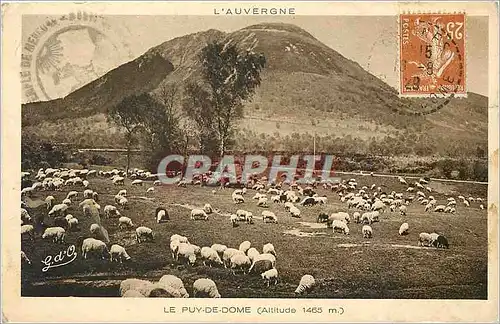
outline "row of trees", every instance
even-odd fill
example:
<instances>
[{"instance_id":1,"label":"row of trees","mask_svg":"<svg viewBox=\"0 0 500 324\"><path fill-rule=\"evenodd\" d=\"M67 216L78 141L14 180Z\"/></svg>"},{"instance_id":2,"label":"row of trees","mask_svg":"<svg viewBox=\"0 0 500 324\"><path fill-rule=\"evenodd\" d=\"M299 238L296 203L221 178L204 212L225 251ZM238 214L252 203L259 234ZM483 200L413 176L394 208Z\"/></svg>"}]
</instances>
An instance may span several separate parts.
<instances>
[{"instance_id":1,"label":"row of trees","mask_svg":"<svg viewBox=\"0 0 500 324\"><path fill-rule=\"evenodd\" d=\"M187 83L182 89L179 85L165 84L157 93L134 95L127 97L117 105L111 108L108 115L109 119L124 130L127 147L127 172L130 166L130 152L132 147L140 143L150 154L148 164L153 166L166 154L177 153L186 154L190 145L197 145L202 154L217 154L222 156L233 143L236 121L242 117L243 102L250 100L261 81L260 73L265 66L266 60L264 56L250 52L240 53L236 45L213 42L204 47L200 53L201 71L201 78Z\"/></svg>"}]
</instances>

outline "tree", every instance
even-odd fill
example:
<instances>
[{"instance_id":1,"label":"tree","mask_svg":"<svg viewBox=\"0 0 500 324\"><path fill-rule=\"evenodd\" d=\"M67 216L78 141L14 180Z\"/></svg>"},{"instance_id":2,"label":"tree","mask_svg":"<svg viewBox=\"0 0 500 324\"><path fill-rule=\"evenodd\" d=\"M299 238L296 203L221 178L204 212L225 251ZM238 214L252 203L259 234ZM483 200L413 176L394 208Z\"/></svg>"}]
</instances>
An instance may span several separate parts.
<instances>
[{"instance_id":1,"label":"tree","mask_svg":"<svg viewBox=\"0 0 500 324\"><path fill-rule=\"evenodd\" d=\"M242 109L244 101L250 100L261 80L260 73L267 61L263 55L247 51L243 54L239 53L236 44L217 42L207 44L202 50L200 57L202 64L202 84L192 83L186 87L187 97L197 97L188 102L186 111L190 117L194 117L198 125L203 128L201 134L207 133L215 136L218 145L217 152L223 156L234 132L235 121L242 116ZM199 115L208 117L207 121L199 122Z\"/></svg>"},{"instance_id":2,"label":"tree","mask_svg":"<svg viewBox=\"0 0 500 324\"><path fill-rule=\"evenodd\" d=\"M117 125L125 130L125 135L127 154L127 160L126 173L128 176L128 171L130 167L130 157L132 145L134 144L137 139L135 136L137 132L142 126L141 109L144 108L137 96L132 95L123 99L119 104L110 108L108 112L108 121L114 122Z\"/></svg>"}]
</instances>

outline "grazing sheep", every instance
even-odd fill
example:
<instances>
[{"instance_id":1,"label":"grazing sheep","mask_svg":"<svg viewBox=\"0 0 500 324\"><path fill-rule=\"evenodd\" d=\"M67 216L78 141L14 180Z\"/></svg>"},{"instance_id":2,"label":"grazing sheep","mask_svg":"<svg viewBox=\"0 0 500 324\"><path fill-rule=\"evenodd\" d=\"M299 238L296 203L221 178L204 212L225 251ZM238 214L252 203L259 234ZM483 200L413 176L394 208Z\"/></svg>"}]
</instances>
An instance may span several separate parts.
<instances>
[{"instance_id":1,"label":"grazing sheep","mask_svg":"<svg viewBox=\"0 0 500 324\"><path fill-rule=\"evenodd\" d=\"M317 218L317 223L323 223L327 222L329 217L326 213L323 212L319 214Z\"/></svg>"},{"instance_id":2,"label":"grazing sheep","mask_svg":"<svg viewBox=\"0 0 500 324\"><path fill-rule=\"evenodd\" d=\"M250 248L246 253L250 260L253 262L255 257L259 255L260 255L260 254L257 249L254 248Z\"/></svg>"},{"instance_id":3,"label":"grazing sheep","mask_svg":"<svg viewBox=\"0 0 500 324\"><path fill-rule=\"evenodd\" d=\"M424 232L419 234L419 238L418 245L421 246L431 246L433 241L431 235L428 233L427 233Z\"/></svg>"},{"instance_id":4,"label":"grazing sheep","mask_svg":"<svg viewBox=\"0 0 500 324\"><path fill-rule=\"evenodd\" d=\"M274 268L274 265L272 261L268 259L258 259L258 257L256 257L251 266L248 272L250 274L255 274L259 275L265 272Z\"/></svg>"},{"instance_id":5,"label":"grazing sheep","mask_svg":"<svg viewBox=\"0 0 500 324\"><path fill-rule=\"evenodd\" d=\"M303 207L308 206L313 206L317 203L316 202L315 198L311 197L307 197L303 199L300 203L300 205L305 206Z\"/></svg>"},{"instance_id":6,"label":"grazing sheep","mask_svg":"<svg viewBox=\"0 0 500 324\"><path fill-rule=\"evenodd\" d=\"M187 243L179 243L175 253L176 257L176 260L179 260L179 258L187 263L191 265L194 265L196 261L196 255L195 250L193 246Z\"/></svg>"},{"instance_id":7,"label":"grazing sheep","mask_svg":"<svg viewBox=\"0 0 500 324\"><path fill-rule=\"evenodd\" d=\"M120 213L116 207L112 205L106 205L104 208L104 215L106 218L110 218L112 216L119 217L120 215Z\"/></svg>"},{"instance_id":8,"label":"grazing sheep","mask_svg":"<svg viewBox=\"0 0 500 324\"><path fill-rule=\"evenodd\" d=\"M142 295L143 296L149 296L150 292L155 288L155 285L151 282L150 281L133 278L129 278L122 281L120 284L119 292L121 297L126 297L126 293L127 295L129 291L134 291Z\"/></svg>"},{"instance_id":9,"label":"grazing sheep","mask_svg":"<svg viewBox=\"0 0 500 324\"><path fill-rule=\"evenodd\" d=\"M110 254L110 260L112 263L115 259L118 263L118 260L121 264L123 259L125 259L127 261L131 259L131 258L127 253L125 249L121 246L117 244L113 244L115 245L112 245L109 252Z\"/></svg>"},{"instance_id":10,"label":"grazing sheep","mask_svg":"<svg viewBox=\"0 0 500 324\"><path fill-rule=\"evenodd\" d=\"M213 213L213 209L211 205L207 203L207 204L204 205L203 210L206 214L210 214Z\"/></svg>"},{"instance_id":11,"label":"grazing sheep","mask_svg":"<svg viewBox=\"0 0 500 324\"><path fill-rule=\"evenodd\" d=\"M126 208L128 203L128 199L125 197L121 196L118 201L118 205L119 205L124 208Z\"/></svg>"},{"instance_id":12,"label":"grazing sheep","mask_svg":"<svg viewBox=\"0 0 500 324\"><path fill-rule=\"evenodd\" d=\"M300 218L301 211L300 213L300 211L297 207L293 206L292 206L289 211L292 217L296 218Z\"/></svg>"},{"instance_id":13,"label":"grazing sheep","mask_svg":"<svg viewBox=\"0 0 500 324\"><path fill-rule=\"evenodd\" d=\"M50 195L45 198L45 202L46 204L47 210L49 210L53 207L55 199L54 197Z\"/></svg>"},{"instance_id":14,"label":"grazing sheep","mask_svg":"<svg viewBox=\"0 0 500 324\"><path fill-rule=\"evenodd\" d=\"M208 220L208 216L204 210L200 209L193 209L191 212L191 214L190 219L193 220L201 219L204 220Z\"/></svg>"},{"instance_id":15,"label":"grazing sheep","mask_svg":"<svg viewBox=\"0 0 500 324\"><path fill-rule=\"evenodd\" d=\"M165 221L169 220L169 216L168 212L165 208L159 207L155 209L155 218L157 223L165 222Z\"/></svg>"},{"instance_id":16,"label":"grazing sheep","mask_svg":"<svg viewBox=\"0 0 500 324\"><path fill-rule=\"evenodd\" d=\"M443 235L439 235L436 240L433 241L433 245L437 248L444 248L448 249L449 248L449 244L447 239Z\"/></svg>"},{"instance_id":17,"label":"grazing sheep","mask_svg":"<svg viewBox=\"0 0 500 324\"><path fill-rule=\"evenodd\" d=\"M206 278L201 278L196 280L193 284L193 297L195 298L200 297L217 298L221 298L221 296L214 281L210 279Z\"/></svg>"},{"instance_id":18,"label":"grazing sheep","mask_svg":"<svg viewBox=\"0 0 500 324\"><path fill-rule=\"evenodd\" d=\"M434 212L444 212L446 208L447 207L443 205L439 205L434 208Z\"/></svg>"},{"instance_id":19,"label":"grazing sheep","mask_svg":"<svg viewBox=\"0 0 500 324\"><path fill-rule=\"evenodd\" d=\"M299 294L298 295L311 291L314 287L316 283L316 282L313 276L311 275L303 275L301 279L298 286L295 291L295 294Z\"/></svg>"},{"instance_id":20,"label":"grazing sheep","mask_svg":"<svg viewBox=\"0 0 500 324\"><path fill-rule=\"evenodd\" d=\"M68 230L73 231L79 230L78 229L78 219L74 218L70 218L72 219L67 220L68 224Z\"/></svg>"},{"instance_id":21,"label":"grazing sheep","mask_svg":"<svg viewBox=\"0 0 500 324\"><path fill-rule=\"evenodd\" d=\"M268 243L264 245L263 246L262 253L264 254L268 253L273 255L276 256L276 252L273 244L272 243Z\"/></svg>"},{"instance_id":22,"label":"grazing sheep","mask_svg":"<svg viewBox=\"0 0 500 324\"><path fill-rule=\"evenodd\" d=\"M247 241L245 241L241 243L239 247L239 250L245 253L246 254L248 250L249 250L251 246L251 242Z\"/></svg>"},{"instance_id":23,"label":"grazing sheep","mask_svg":"<svg viewBox=\"0 0 500 324\"><path fill-rule=\"evenodd\" d=\"M29 259L25 253L26 252L21 251L21 262L24 263L28 263L26 264L30 265L32 264L30 259Z\"/></svg>"},{"instance_id":24,"label":"grazing sheep","mask_svg":"<svg viewBox=\"0 0 500 324\"><path fill-rule=\"evenodd\" d=\"M90 228L90 232L92 236L94 236L100 232L100 226L98 224L92 223L94 224L91 224Z\"/></svg>"},{"instance_id":25,"label":"grazing sheep","mask_svg":"<svg viewBox=\"0 0 500 324\"><path fill-rule=\"evenodd\" d=\"M240 270L244 273L250 268L251 264L251 262L249 258L243 253L235 253L230 259L230 267L232 270L234 275L236 274L235 270Z\"/></svg>"},{"instance_id":26,"label":"grazing sheep","mask_svg":"<svg viewBox=\"0 0 500 324\"><path fill-rule=\"evenodd\" d=\"M227 248L227 246L225 245L215 243L210 247L213 249L222 257L222 256L224 252Z\"/></svg>"},{"instance_id":27,"label":"grazing sheep","mask_svg":"<svg viewBox=\"0 0 500 324\"><path fill-rule=\"evenodd\" d=\"M278 271L274 268L261 273L262 280L263 278L267 284L268 288L269 287L272 280L274 283L274 285L276 285L278 281Z\"/></svg>"},{"instance_id":28,"label":"grazing sheep","mask_svg":"<svg viewBox=\"0 0 500 324\"><path fill-rule=\"evenodd\" d=\"M147 187L146 193L154 193L155 192L155 188L153 187L149 187L148 189Z\"/></svg>"},{"instance_id":29,"label":"grazing sheep","mask_svg":"<svg viewBox=\"0 0 500 324\"><path fill-rule=\"evenodd\" d=\"M407 235L409 232L409 227L408 223L404 223L400 226L399 231L399 235Z\"/></svg>"},{"instance_id":30,"label":"grazing sheep","mask_svg":"<svg viewBox=\"0 0 500 324\"><path fill-rule=\"evenodd\" d=\"M165 275L160 278L160 279L158 283L159 286L166 289L170 292L174 294L174 297L181 298L186 298L190 297L181 279L173 275ZM173 290L173 292L170 291ZM172 289L167 289L170 288Z\"/></svg>"},{"instance_id":31,"label":"grazing sheep","mask_svg":"<svg viewBox=\"0 0 500 324\"><path fill-rule=\"evenodd\" d=\"M49 216L56 215L63 215L66 210L68 209L68 205L61 203L62 204L57 204L53 206L51 210L50 210L48 214Z\"/></svg>"},{"instance_id":32,"label":"grazing sheep","mask_svg":"<svg viewBox=\"0 0 500 324\"><path fill-rule=\"evenodd\" d=\"M354 223L360 223L361 214L358 212L354 212L353 215L353 219Z\"/></svg>"},{"instance_id":33,"label":"grazing sheep","mask_svg":"<svg viewBox=\"0 0 500 324\"><path fill-rule=\"evenodd\" d=\"M338 220L333 220L332 225L333 232L334 234L336 230L341 230L339 231L345 234L345 235L349 235L349 229L346 223L342 221Z\"/></svg>"},{"instance_id":34,"label":"grazing sheep","mask_svg":"<svg viewBox=\"0 0 500 324\"><path fill-rule=\"evenodd\" d=\"M485 208L483 204L480 204L479 208L482 210L486 209ZM479 199L479 198L478 197L478 199Z\"/></svg>"},{"instance_id":35,"label":"grazing sheep","mask_svg":"<svg viewBox=\"0 0 500 324\"><path fill-rule=\"evenodd\" d=\"M206 266L208 265L209 267L216 266L220 266L224 265L217 251L214 249L210 247L203 247L201 250L201 259L203 260L203 264Z\"/></svg>"},{"instance_id":36,"label":"grazing sheep","mask_svg":"<svg viewBox=\"0 0 500 324\"><path fill-rule=\"evenodd\" d=\"M234 255L239 254L245 255L244 252L241 251L233 248L227 248L223 253L222 260L226 268L230 267L231 263L230 264L231 259Z\"/></svg>"},{"instance_id":37,"label":"grazing sheep","mask_svg":"<svg viewBox=\"0 0 500 324\"><path fill-rule=\"evenodd\" d=\"M86 259L89 254L89 253L94 256L103 259L105 259L109 257L109 253L108 249L106 245L103 241L97 239L91 238L87 238L83 240L81 248L83 258Z\"/></svg>"},{"instance_id":38,"label":"grazing sheep","mask_svg":"<svg viewBox=\"0 0 500 324\"><path fill-rule=\"evenodd\" d=\"M50 227L45 229L43 236L42 234L42 239L52 239L53 242L58 243L64 243L65 236L65 232L64 228L60 227Z\"/></svg>"},{"instance_id":39,"label":"grazing sheep","mask_svg":"<svg viewBox=\"0 0 500 324\"><path fill-rule=\"evenodd\" d=\"M149 240L152 241L154 241L154 236L153 232L150 228L143 226L139 226L141 227L136 228L136 239L138 243L145 242Z\"/></svg>"},{"instance_id":40,"label":"grazing sheep","mask_svg":"<svg viewBox=\"0 0 500 324\"><path fill-rule=\"evenodd\" d=\"M363 225L362 230L363 238L371 238L373 233L371 226L367 225Z\"/></svg>"},{"instance_id":41,"label":"grazing sheep","mask_svg":"<svg viewBox=\"0 0 500 324\"><path fill-rule=\"evenodd\" d=\"M131 183L132 186L137 185L137 186L141 186L143 185L143 181L139 179L135 179L137 180L133 180Z\"/></svg>"},{"instance_id":42,"label":"grazing sheep","mask_svg":"<svg viewBox=\"0 0 500 324\"><path fill-rule=\"evenodd\" d=\"M285 210L285 211L289 211L290 209L290 208L294 207L293 203L291 202L287 202L284 204Z\"/></svg>"},{"instance_id":43,"label":"grazing sheep","mask_svg":"<svg viewBox=\"0 0 500 324\"><path fill-rule=\"evenodd\" d=\"M69 222L65 217L61 217L59 216L54 218L53 227L61 227L67 230L69 226Z\"/></svg>"},{"instance_id":44,"label":"grazing sheep","mask_svg":"<svg viewBox=\"0 0 500 324\"><path fill-rule=\"evenodd\" d=\"M263 220L263 222L266 223L278 223L278 221L277 216L272 212L268 211L264 211L261 213Z\"/></svg>"},{"instance_id":45,"label":"grazing sheep","mask_svg":"<svg viewBox=\"0 0 500 324\"><path fill-rule=\"evenodd\" d=\"M257 206L260 207L267 208L268 206L269 208L268 201L267 197L260 197L258 200Z\"/></svg>"},{"instance_id":46,"label":"grazing sheep","mask_svg":"<svg viewBox=\"0 0 500 324\"><path fill-rule=\"evenodd\" d=\"M407 208L405 205L403 205L399 207L399 210L402 216L406 216Z\"/></svg>"},{"instance_id":47,"label":"grazing sheep","mask_svg":"<svg viewBox=\"0 0 500 324\"><path fill-rule=\"evenodd\" d=\"M118 221L119 221L119 223L118 225L120 229L126 228L130 228L135 226L130 218L125 216L121 216Z\"/></svg>"},{"instance_id":48,"label":"grazing sheep","mask_svg":"<svg viewBox=\"0 0 500 324\"><path fill-rule=\"evenodd\" d=\"M135 290L129 290L125 292L122 297L125 298L144 298L147 296L145 296L139 292Z\"/></svg>"},{"instance_id":49,"label":"grazing sheep","mask_svg":"<svg viewBox=\"0 0 500 324\"><path fill-rule=\"evenodd\" d=\"M245 202L244 197L241 195L233 195L232 198L234 203L236 204L240 204Z\"/></svg>"},{"instance_id":50,"label":"grazing sheep","mask_svg":"<svg viewBox=\"0 0 500 324\"><path fill-rule=\"evenodd\" d=\"M27 236L29 239L33 241L34 239L34 226L32 225L22 225L21 228L21 237Z\"/></svg>"},{"instance_id":51,"label":"grazing sheep","mask_svg":"<svg viewBox=\"0 0 500 324\"><path fill-rule=\"evenodd\" d=\"M72 199L77 197L78 196L78 192L76 191L71 191L67 194L66 198L68 199ZM86 198L85 196L84 194L84 198Z\"/></svg>"},{"instance_id":52,"label":"grazing sheep","mask_svg":"<svg viewBox=\"0 0 500 324\"><path fill-rule=\"evenodd\" d=\"M84 189L83 195L84 199L91 199L93 194L93 190L87 189L85 191Z\"/></svg>"}]
</instances>

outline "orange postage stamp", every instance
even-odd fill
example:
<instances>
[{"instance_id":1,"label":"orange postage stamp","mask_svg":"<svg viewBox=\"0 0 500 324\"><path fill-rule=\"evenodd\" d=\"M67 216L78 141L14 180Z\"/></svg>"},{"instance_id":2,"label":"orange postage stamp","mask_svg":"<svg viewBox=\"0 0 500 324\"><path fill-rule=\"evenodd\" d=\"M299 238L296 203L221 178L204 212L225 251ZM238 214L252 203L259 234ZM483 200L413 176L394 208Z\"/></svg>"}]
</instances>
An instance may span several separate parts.
<instances>
[{"instance_id":1,"label":"orange postage stamp","mask_svg":"<svg viewBox=\"0 0 500 324\"><path fill-rule=\"evenodd\" d=\"M465 62L465 14L400 14L400 96L431 96L447 95L462 96L466 95Z\"/></svg>"}]
</instances>

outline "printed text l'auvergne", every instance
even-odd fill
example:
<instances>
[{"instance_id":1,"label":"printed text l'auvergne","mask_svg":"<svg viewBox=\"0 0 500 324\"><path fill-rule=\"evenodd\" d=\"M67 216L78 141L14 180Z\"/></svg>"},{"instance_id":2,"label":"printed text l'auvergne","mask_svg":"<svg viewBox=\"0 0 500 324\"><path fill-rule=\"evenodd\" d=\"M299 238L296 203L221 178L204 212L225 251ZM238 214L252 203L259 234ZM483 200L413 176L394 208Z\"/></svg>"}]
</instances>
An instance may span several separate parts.
<instances>
[{"instance_id":1,"label":"printed text l'auvergne","mask_svg":"<svg viewBox=\"0 0 500 324\"><path fill-rule=\"evenodd\" d=\"M244 8L240 7L230 8L223 7L219 8L213 8L214 15L295 15L295 7L287 7L281 8L273 7L269 8L259 7Z\"/></svg>"}]
</instances>

